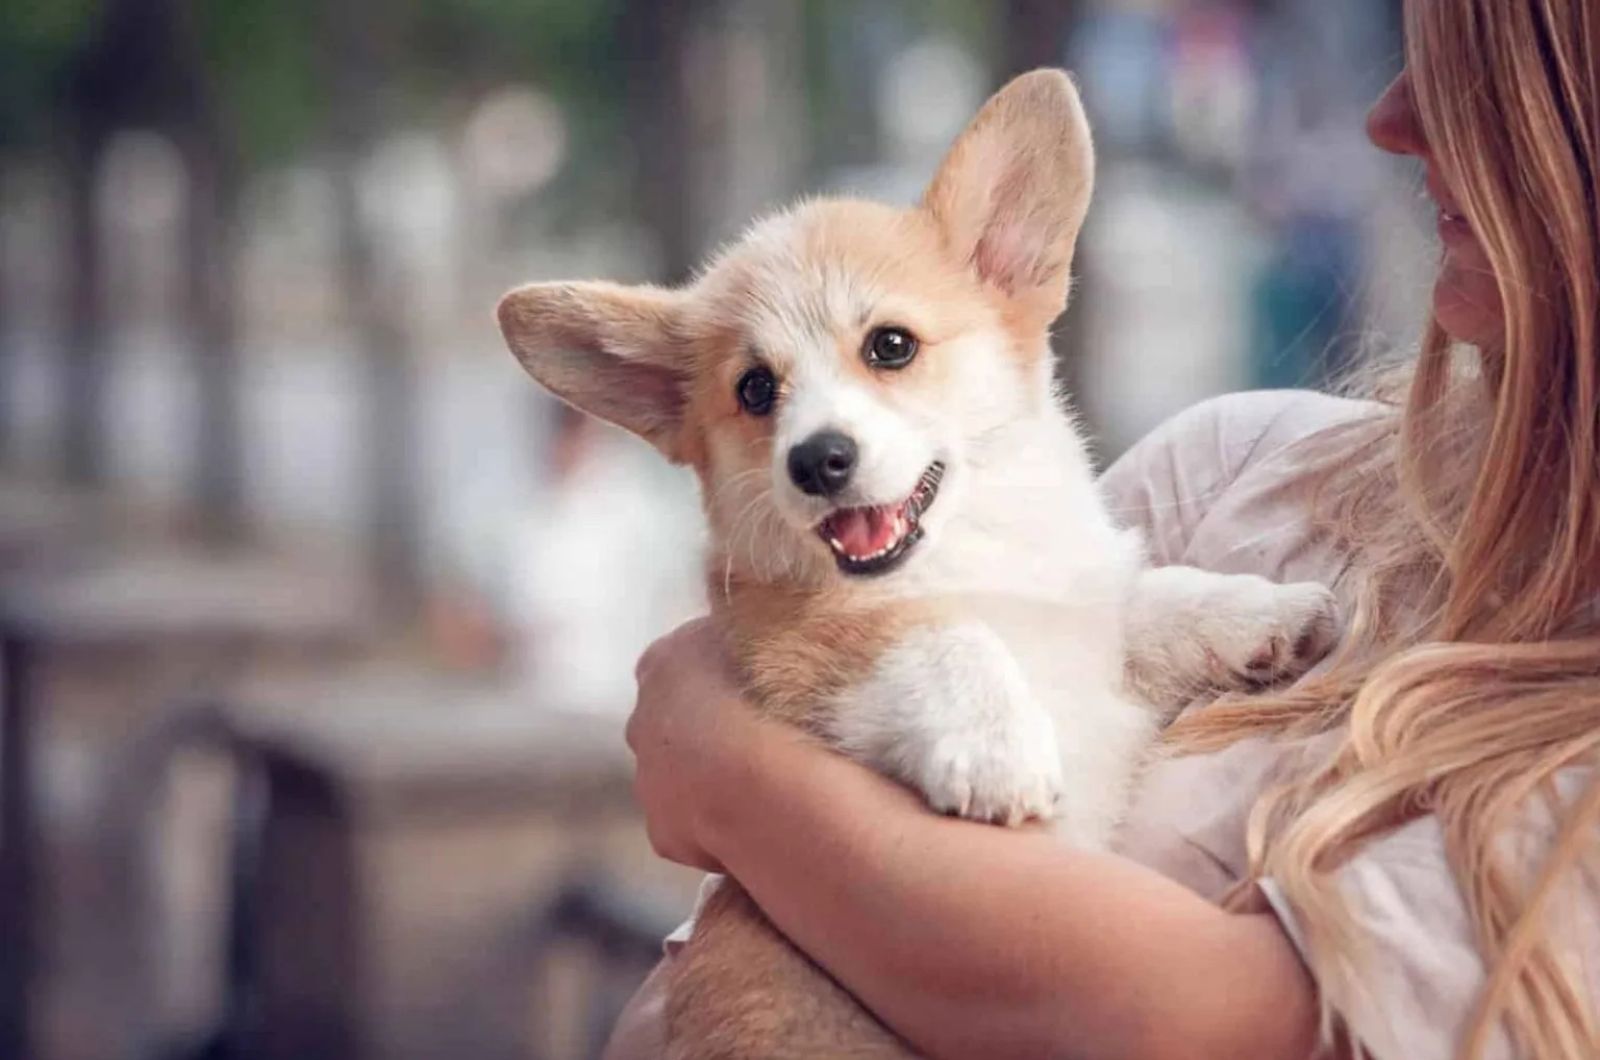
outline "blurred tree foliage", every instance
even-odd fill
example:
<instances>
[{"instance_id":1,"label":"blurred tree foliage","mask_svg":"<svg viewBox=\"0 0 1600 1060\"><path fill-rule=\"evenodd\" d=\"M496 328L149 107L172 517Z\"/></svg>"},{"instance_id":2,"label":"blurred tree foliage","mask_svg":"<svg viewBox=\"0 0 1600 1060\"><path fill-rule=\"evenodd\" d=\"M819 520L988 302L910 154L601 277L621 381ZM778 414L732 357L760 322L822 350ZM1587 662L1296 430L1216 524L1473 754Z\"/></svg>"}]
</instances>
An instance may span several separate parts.
<instances>
[{"instance_id":1,"label":"blurred tree foliage","mask_svg":"<svg viewBox=\"0 0 1600 1060\"><path fill-rule=\"evenodd\" d=\"M607 55L607 42L615 18L616 0L346 0L365 20L377 78L370 91L383 97L390 120L427 120L480 90L512 79L537 83L589 119L616 109L618 98L615 57ZM227 114L237 123L239 141L250 161L274 161L304 149L316 132L327 101L317 75L321 4L309 0L208 0L193 5L207 62Z\"/></svg>"},{"instance_id":2,"label":"blurred tree foliage","mask_svg":"<svg viewBox=\"0 0 1600 1060\"><path fill-rule=\"evenodd\" d=\"M615 0L345 0L363 7L385 83L371 89L393 98L399 118L423 116L464 92L512 79L536 82L588 117L617 109L620 98L619 58L608 48L621 5ZM206 76L248 162L270 164L306 148L317 131L326 99L317 72L321 5L313 0L190 0L184 5L199 44ZM92 44L109 0L22 0L0 16L0 148L39 146L47 137L72 63Z\"/></svg>"},{"instance_id":3,"label":"blurred tree foliage","mask_svg":"<svg viewBox=\"0 0 1600 1060\"><path fill-rule=\"evenodd\" d=\"M405 98L400 105L410 113L439 117L441 111L458 110L485 90L508 83L528 83L554 96L565 114L572 161L537 203L529 203L554 230L583 223L584 217L611 216L631 208L627 174L618 172L619 142L628 135L630 89L629 64L637 59L619 48L627 0L392 0L390 10L407 23L401 48L405 55L396 88Z\"/></svg>"},{"instance_id":4,"label":"blurred tree foliage","mask_svg":"<svg viewBox=\"0 0 1600 1060\"><path fill-rule=\"evenodd\" d=\"M68 65L89 40L100 13L101 0L17 0L0 17L0 151L33 144L48 136L51 118Z\"/></svg>"},{"instance_id":5,"label":"blurred tree foliage","mask_svg":"<svg viewBox=\"0 0 1600 1060\"><path fill-rule=\"evenodd\" d=\"M575 127L603 137L619 132L624 105L627 57L615 48L624 0L335 0L363 7L386 83L372 88L392 98L393 118L429 118L470 92L510 80L528 80L553 93L569 109ZM317 132L326 100L317 73L319 0L182 0L199 44L205 74L247 164L272 163L305 149ZM70 65L91 43L110 0L19 0L0 16L0 149L37 146L47 138ZM993 37L991 5L975 0L925 0L887 5L908 23L943 29L986 49ZM808 29L847 16L855 0L802 0ZM812 78L822 106L847 85L830 87Z\"/></svg>"},{"instance_id":6,"label":"blurred tree foliage","mask_svg":"<svg viewBox=\"0 0 1600 1060\"><path fill-rule=\"evenodd\" d=\"M619 99L618 57L610 47L622 7L620 0L397 0L387 9L412 23L408 50L416 63L410 68L417 85L431 96L441 95L464 82L482 82L527 76L568 101L593 100L600 103Z\"/></svg>"},{"instance_id":7,"label":"blurred tree foliage","mask_svg":"<svg viewBox=\"0 0 1600 1060\"><path fill-rule=\"evenodd\" d=\"M630 74L641 57L627 53L628 0L171 0L182 12L213 112L245 171L278 164L314 148L330 131L325 29L329 4L341 5L361 21L374 114L385 124L450 124L485 91L506 83L526 82L554 95L566 112L574 163L552 189L554 217L568 216L577 199L605 212L622 203L627 177L613 172L622 139L629 136ZM812 161L826 165L872 147L877 135L860 95L870 72L840 70L840 56L825 54L838 40L839 27L886 19L913 31L937 31L965 40L987 59L995 58L997 5L979 0L897 0L863 11L856 0L797 0L802 9L810 135L828 148ZM15 0L0 17L0 152L51 148L73 62L93 46L110 6L130 0Z\"/></svg>"},{"instance_id":8,"label":"blurred tree foliage","mask_svg":"<svg viewBox=\"0 0 1600 1060\"><path fill-rule=\"evenodd\" d=\"M211 86L219 116L231 129L231 138L247 166L282 160L303 150L318 130L324 98L317 76L316 9L304 0L191 0L189 7L206 82Z\"/></svg>"}]
</instances>

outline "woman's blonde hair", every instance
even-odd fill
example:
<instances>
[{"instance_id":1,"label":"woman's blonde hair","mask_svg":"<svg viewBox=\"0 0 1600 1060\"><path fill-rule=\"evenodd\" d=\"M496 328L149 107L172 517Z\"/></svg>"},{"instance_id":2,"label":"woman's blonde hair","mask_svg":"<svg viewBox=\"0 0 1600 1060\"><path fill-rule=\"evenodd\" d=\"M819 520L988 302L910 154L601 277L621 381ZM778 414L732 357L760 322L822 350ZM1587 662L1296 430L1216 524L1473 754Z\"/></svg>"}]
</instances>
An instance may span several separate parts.
<instances>
[{"instance_id":1,"label":"woman's blonde hair","mask_svg":"<svg viewBox=\"0 0 1600 1060\"><path fill-rule=\"evenodd\" d=\"M1337 893L1334 872L1364 841L1430 812L1439 823L1489 976L1458 1051L1479 1057L1499 1027L1524 1054L1545 1058L1600 1058L1600 1017L1590 1006L1582 961L1559 936L1558 901L1600 857L1600 302L1600 5L1591 0L1415 0L1407 5L1408 66L1416 112L1435 159L1487 253L1503 302L1504 342L1476 351L1459 351L1433 321L1389 417L1328 450L1341 456L1325 478L1324 509L1352 560L1347 576L1355 602L1346 643L1326 672L1283 693L1222 702L1174 725L1170 742L1180 750L1214 748L1255 733L1289 737L1339 730L1336 752L1300 779L1265 795L1252 814L1249 839L1253 875L1273 878L1300 917L1327 1012L1337 1012L1359 988L1360 939ZM1555 822L1552 841L1535 863L1505 840L1511 825L1548 811ZM1583 780L1583 790L1553 783L1559 771L1564 776Z\"/></svg>"}]
</instances>

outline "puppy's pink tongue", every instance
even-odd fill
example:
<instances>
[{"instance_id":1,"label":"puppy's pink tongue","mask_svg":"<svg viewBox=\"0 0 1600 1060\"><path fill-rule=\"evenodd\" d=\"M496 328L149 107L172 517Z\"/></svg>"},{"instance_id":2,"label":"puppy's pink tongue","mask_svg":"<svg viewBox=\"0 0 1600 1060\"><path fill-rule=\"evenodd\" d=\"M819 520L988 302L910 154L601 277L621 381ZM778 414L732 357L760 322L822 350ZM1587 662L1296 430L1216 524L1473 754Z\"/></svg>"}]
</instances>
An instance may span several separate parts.
<instances>
[{"instance_id":1,"label":"puppy's pink tongue","mask_svg":"<svg viewBox=\"0 0 1600 1060\"><path fill-rule=\"evenodd\" d=\"M829 534L841 546L846 554L856 557L871 556L889 547L894 542L896 509L887 507L874 507L842 510L828 519Z\"/></svg>"}]
</instances>

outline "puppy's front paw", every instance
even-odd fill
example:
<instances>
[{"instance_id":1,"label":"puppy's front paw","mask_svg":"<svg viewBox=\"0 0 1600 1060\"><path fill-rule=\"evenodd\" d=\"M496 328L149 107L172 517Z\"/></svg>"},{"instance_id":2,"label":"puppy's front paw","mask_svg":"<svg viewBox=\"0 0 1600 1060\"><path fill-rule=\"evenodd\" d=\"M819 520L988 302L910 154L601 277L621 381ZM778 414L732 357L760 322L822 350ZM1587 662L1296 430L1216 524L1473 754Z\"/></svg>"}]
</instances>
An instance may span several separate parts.
<instances>
[{"instance_id":1,"label":"puppy's front paw","mask_svg":"<svg viewBox=\"0 0 1600 1060\"><path fill-rule=\"evenodd\" d=\"M1206 632L1212 680L1222 687L1248 690L1295 679L1309 671L1328 654L1338 639L1337 607L1332 593L1319 583L1274 584L1260 580L1251 590L1214 613L1215 626Z\"/></svg>"},{"instance_id":2,"label":"puppy's front paw","mask_svg":"<svg viewBox=\"0 0 1600 1060\"><path fill-rule=\"evenodd\" d=\"M835 703L828 730L837 747L919 790L935 810L967 818L1010 825L1055 817L1063 782L1059 745L1051 717L1039 706L1016 659L994 631L982 622L930 627L910 633L878 660L875 675L850 690Z\"/></svg>"},{"instance_id":3,"label":"puppy's front paw","mask_svg":"<svg viewBox=\"0 0 1600 1060\"><path fill-rule=\"evenodd\" d=\"M1223 575L1186 567L1163 567L1145 571L1136 582L1127 617L1126 677L1130 691L1162 711L1175 711L1198 699L1232 691L1249 691L1296 679L1314 667L1338 641L1339 631L1335 598L1324 586L1313 583L1277 584L1255 575Z\"/></svg>"},{"instance_id":4,"label":"puppy's front paw","mask_svg":"<svg viewBox=\"0 0 1600 1060\"><path fill-rule=\"evenodd\" d=\"M921 790L932 807L942 813L1011 826L1054 817L1058 811L1063 782L1057 741L1048 717L1035 710L1017 710L1012 715L967 727L926 734L920 747L912 749L908 780Z\"/></svg>"}]
</instances>

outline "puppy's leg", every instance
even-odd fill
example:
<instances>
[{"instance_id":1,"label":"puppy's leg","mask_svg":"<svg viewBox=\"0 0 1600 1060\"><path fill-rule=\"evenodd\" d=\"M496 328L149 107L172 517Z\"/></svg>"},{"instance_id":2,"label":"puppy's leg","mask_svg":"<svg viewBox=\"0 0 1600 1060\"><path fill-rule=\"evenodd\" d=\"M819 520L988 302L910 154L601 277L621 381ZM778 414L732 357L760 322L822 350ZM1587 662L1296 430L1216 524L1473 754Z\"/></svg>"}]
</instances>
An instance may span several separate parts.
<instances>
[{"instance_id":1,"label":"puppy's leg","mask_svg":"<svg viewBox=\"0 0 1600 1060\"><path fill-rule=\"evenodd\" d=\"M973 622L920 628L907 634L877 660L869 677L837 699L828 723L828 734L839 748L921 791L936 811L1011 825L1054 816L1062 788L1061 758L1052 721L1033 696L1018 662L997 634L986 624Z\"/></svg>"},{"instance_id":2,"label":"puppy's leg","mask_svg":"<svg viewBox=\"0 0 1600 1060\"><path fill-rule=\"evenodd\" d=\"M1137 578L1125 617L1126 676L1129 690L1153 706L1171 712L1204 695L1263 687L1299 677L1321 660L1338 640L1337 613L1332 593L1318 583L1280 584L1252 575L1222 575L1187 567L1164 567L1147 570Z\"/></svg>"},{"instance_id":3,"label":"puppy's leg","mask_svg":"<svg viewBox=\"0 0 1600 1060\"><path fill-rule=\"evenodd\" d=\"M704 906L689 944L669 964L666 985L664 1060L912 1060L913 1051L780 933L736 882L726 879Z\"/></svg>"}]
</instances>

